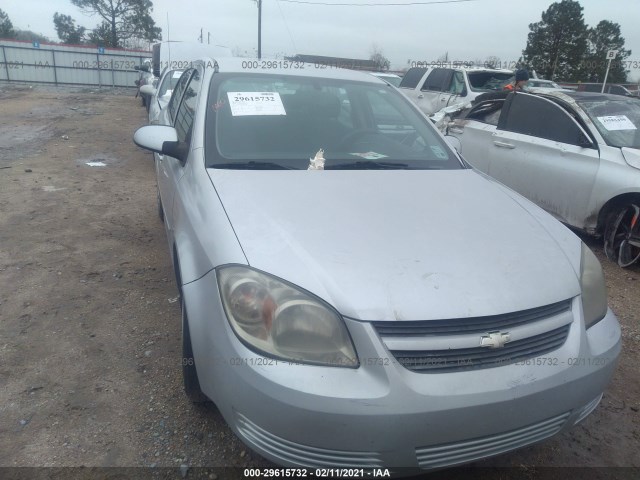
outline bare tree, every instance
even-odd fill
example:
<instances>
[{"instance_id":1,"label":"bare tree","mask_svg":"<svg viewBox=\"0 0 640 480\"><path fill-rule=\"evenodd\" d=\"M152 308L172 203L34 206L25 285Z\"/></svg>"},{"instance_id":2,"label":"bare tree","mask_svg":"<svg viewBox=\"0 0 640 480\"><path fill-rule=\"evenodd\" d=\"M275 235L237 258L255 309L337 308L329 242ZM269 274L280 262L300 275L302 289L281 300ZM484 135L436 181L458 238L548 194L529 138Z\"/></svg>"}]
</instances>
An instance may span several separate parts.
<instances>
[{"instance_id":1,"label":"bare tree","mask_svg":"<svg viewBox=\"0 0 640 480\"><path fill-rule=\"evenodd\" d=\"M390 62L384 55L382 49L378 45L374 43L371 47L369 59L373 61L376 65L379 70L385 71L389 70L390 66Z\"/></svg>"}]
</instances>

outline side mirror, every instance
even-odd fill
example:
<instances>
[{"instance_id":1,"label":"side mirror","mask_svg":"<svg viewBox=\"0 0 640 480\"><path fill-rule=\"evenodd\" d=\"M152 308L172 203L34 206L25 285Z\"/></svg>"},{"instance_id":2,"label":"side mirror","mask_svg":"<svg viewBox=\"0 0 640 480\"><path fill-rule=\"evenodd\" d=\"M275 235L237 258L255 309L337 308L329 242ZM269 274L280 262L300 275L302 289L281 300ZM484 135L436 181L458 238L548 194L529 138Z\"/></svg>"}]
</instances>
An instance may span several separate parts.
<instances>
[{"instance_id":1,"label":"side mirror","mask_svg":"<svg viewBox=\"0 0 640 480\"><path fill-rule=\"evenodd\" d=\"M136 145L147 150L164 155L170 156L184 162L189 149L181 148L178 140L177 131L173 127L158 125L150 125L139 128L134 134L133 140Z\"/></svg>"},{"instance_id":2,"label":"side mirror","mask_svg":"<svg viewBox=\"0 0 640 480\"><path fill-rule=\"evenodd\" d=\"M156 90L152 85L148 84L147 84L140 87L140 93L144 95L146 95L150 97L155 95L156 91Z\"/></svg>"}]
</instances>

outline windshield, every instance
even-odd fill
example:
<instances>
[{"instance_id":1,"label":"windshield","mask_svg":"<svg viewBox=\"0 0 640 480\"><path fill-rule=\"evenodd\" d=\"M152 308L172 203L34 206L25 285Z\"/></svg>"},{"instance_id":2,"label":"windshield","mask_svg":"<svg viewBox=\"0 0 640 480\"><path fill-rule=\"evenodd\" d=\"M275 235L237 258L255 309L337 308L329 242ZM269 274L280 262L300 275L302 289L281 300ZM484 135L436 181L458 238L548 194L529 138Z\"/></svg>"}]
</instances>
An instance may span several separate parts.
<instances>
[{"instance_id":1,"label":"windshield","mask_svg":"<svg viewBox=\"0 0 640 480\"><path fill-rule=\"evenodd\" d=\"M161 85L158 92L158 97L161 98L166 96L167 101L170 98L173 90L177 84L184 70L171 70L165 75Z\"/></svg>"},{"instance_id":2,"label":"windshield","mask_svg":"<svg viewBox=\"0 0 640 480\"><path fill-rule=\"evenodd\" d=\"M468 75L470 86L472 91L498 91L503 89L504 85L510 82L513 78L513 74L508 72L482 71L473 72L469 71Z\"/></svg>"},{"instance_id":3,"label":"windshield","mask_svg":"<svg viewBox=\"0 0 640 480\"><path fill-rule=\"evenodd\" d=\"M321 78L251 73L215 74L210 88L206 126L205 151L207 166L221 168L306 169L321 151L325 161L324 169L457 169L464 168L456 155L441 139L427 119L421 116L397 90L389 85Z\"/></svg>"},{"instance_id":4,"label":"windshield","mask_svg":"<svg viewBox=\"0 0 640 480\"><path fill-rule=\"evenodd\" d=\"M640 148L640 101L634 99L622 100L587 101L577 102L586 112L608 145L616 147L621 147Z\"/></svg>"}]
</instances>

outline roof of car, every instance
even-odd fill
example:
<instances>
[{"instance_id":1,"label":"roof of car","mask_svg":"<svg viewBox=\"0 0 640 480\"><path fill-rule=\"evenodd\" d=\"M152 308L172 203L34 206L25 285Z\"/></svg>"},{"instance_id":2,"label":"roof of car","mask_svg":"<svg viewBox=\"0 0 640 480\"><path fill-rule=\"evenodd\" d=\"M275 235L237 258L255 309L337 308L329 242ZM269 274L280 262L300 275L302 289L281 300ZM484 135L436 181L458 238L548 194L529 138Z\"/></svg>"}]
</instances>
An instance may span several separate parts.
<instances>
[{"instance_id":1,"label":"roof of car","mask_svg":"<svg viewBox=\"0 0 640 480\"><path fill-rule=\"evenodd\" d=\"M278 75L290 75L307 77L348 80L370 83L378 83L387 85L387 83L368 73L346 69L336 68L330 65L319 65L286 60L272 59L264 59L233 57L227 57L225 58L217 58L201 59L206 65L218 63L218 72L225 73L254 73Z\"/></svg>"},{"instance_id":2,"label":"roof of car","mask_svg":"<svg viewBox=\"0 0 640 480\"><path fill-rule=\"evenodd\" d=\"M465 70L469 72L480 71L486 71L493 72L514 74L514 70L504 69L500 69L487 67L475 66L460 66L458 67L454 67L454 69L456 69Z\"/></svg>"},{"instance_id":3,"label":"roof of car","mask_svg":"<svg viewBox=\"0 0 640 480\"><path fill-rule=\"evenodd\" d=\"M589 102L613 100L620 101L622 97L619 95L609 94L605 94L594 92L589 92L571 91L563 90L553 91L549 90L544 92L544 95L557 97L564 100L568 100L567 97L572 100L578 102Z\"/></svg>"},{"instance_id":4,"label":"roof of car","mask_svg":"<svg viewBox=\"0 0 640 480\"><path fill-rule=\"evenodd\" d=\"M539 88L535 88L530 91L524 93L555 99L574 105L578 102L618 101L628 98L612 94L604 94L592 92L579 92L568 90ZM505 100L507 96L514 92L504 91L488 92L480 95L473 101L473 106L486 102Z\"/></svg>"}]
</instances>

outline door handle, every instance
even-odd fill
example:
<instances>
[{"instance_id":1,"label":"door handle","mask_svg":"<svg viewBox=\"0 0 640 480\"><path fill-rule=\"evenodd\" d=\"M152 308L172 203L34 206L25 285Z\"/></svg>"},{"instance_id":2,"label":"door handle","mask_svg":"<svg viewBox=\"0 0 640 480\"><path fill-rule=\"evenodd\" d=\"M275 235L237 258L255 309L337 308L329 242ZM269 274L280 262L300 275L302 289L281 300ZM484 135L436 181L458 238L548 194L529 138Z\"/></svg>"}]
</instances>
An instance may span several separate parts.
<instances>
[{"instance_id":1,"label":"door handle","mask_svg":"<svg viewBox=\"0 0 640 480\"><path fill-rule=\"evenodd\" d=\"M493 141L494 145L501 148L514 149L515 149L515 145L508 143L497 141Z\"/></svg>"}]
</instances>

